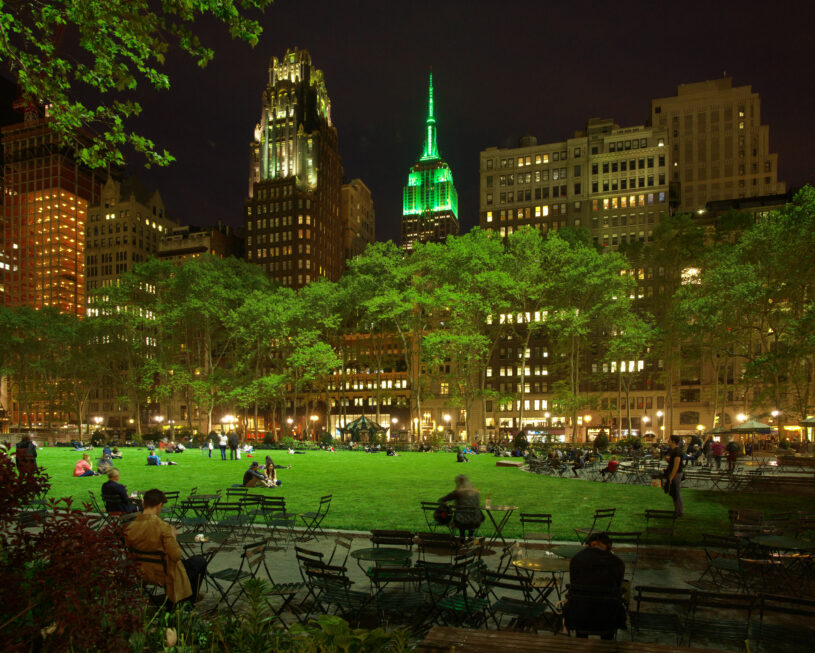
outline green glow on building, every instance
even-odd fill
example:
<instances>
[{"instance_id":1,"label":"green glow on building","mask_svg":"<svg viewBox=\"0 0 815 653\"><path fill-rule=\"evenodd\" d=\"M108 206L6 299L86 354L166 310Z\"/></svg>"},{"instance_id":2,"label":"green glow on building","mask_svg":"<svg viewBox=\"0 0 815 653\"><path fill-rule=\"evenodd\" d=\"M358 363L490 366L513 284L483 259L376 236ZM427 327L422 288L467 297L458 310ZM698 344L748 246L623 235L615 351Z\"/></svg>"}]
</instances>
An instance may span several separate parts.
<instances>
[{"instance_id":1,"label":"green glow on building","mask_svg":"<svg viewBox=\"0 0 815 653\"><path fill-rule=\"evenodd\" d=\"M423 150L418 162L411 169L407 184L403 190L403 216L424 216L430 218L437 214L451 214L455 220L458 215L458 199L451 171L447 163L440 158L437 143L436 122L434 114L434 101L433 78L432 71L429 75L428 94L428 109Z\"/></svg>"}]
</instances>

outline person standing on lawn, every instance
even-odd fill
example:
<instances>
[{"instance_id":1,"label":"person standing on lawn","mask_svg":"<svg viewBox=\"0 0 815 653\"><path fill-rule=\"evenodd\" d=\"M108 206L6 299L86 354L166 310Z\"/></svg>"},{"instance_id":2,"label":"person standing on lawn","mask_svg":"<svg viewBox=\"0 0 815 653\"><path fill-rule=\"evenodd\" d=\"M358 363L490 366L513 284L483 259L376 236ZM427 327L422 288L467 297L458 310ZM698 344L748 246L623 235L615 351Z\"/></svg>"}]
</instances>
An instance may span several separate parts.
<instances>
[{"instance_id":1,"label":"person standing on lawn","mask_svg":"<svg viewBox=\"0 0 815 653\"><path fill-rule=\"evenodd\" d=\"M234 460L239 459L238 451L239 441L237 434L232 430L228 435L227 439L230 452L230 460Z\"/></svg>"},{"instance_id":2,"label":"person standing on lawn","mask_svg":"<svg viewBox=\"0 0 815 653\"><path fill-rule=\"evenodd\" d=\"M221 454L221 460L224 461L227 459L226 455L226 451L228 443L227 434L221 433L219 437L219 446Z\"/></svg>"},{"instance_id":3,"label":"person standing on lawn","mask_svg":"<svg viewBox=\"0 0 815 653\"><path fill-rule=\"evenodd\" d=\"M673 446L669 451L666 458L668 465L665 471L665 480L664 491L672 497L674 505L674 513L676 517L684 517L684 508L681 493L681 483L683 475L683 453L681 439L676 435L671 435L670 440Z\"/></svg>"}]
</instances>

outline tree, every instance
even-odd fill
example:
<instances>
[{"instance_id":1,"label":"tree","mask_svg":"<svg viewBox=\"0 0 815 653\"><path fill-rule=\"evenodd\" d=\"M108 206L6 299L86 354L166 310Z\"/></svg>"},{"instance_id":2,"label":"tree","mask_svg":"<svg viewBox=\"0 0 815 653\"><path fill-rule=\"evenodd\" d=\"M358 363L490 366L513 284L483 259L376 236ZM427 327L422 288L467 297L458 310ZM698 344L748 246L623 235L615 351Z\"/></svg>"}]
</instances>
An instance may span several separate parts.
<instances>
[{"instance_id":1,"label":"tree","mask_svg":"<svg viewBox=\"0 0 815 653\"><path fill-rule=\"evenodd\" d=\"M577 414L590 400L581 391L581 371L585 366L585 357L590 342L601 336L602 332L611 332L615 324L626 323L632 310L632 298L635 294L633 278L620 273L629 267L624 257L615 252L602 254L578 241L572 245L561 239L554 233L545 240L544 257L551 277L552 307L547 316L547 334L552 342L556 361L565 361L565 382L556 385L555 399L571 416L573 442L577 434Z\"/></svg>"},{"instance_id":2,"label":"tree","mask_svg":"<svg viewBox=\"0 0 815 653\"><path fill-rule=\"evenodd\" d=\"M48 106L54 129L76 144L80 158L93 167L124 162L123 147L130 146L145 157L148 165L168 165L174 158L166 151L159 152L151 140L129 130L128 123L141 112L141 105L133 98L138 86L145 83L159 91L170 88L170 79L162 68L173 47L192 57L203 68L213 57L213 51L200 42L192 27L201 16L211 16L226 25L232 38L242 39L254 47L261 33L260 23L243 15L245 9L265 9L273 0L165 0L159 4L144 0L56 0L51 2L5 2L0 9L0 57L16 76L24 101L31 106ZM85 129L97 134L89 144L79 135Z\"/></svg>"},{"instance_id":3,"label":"tree","mask_svg":"<svg viewBox=\"0 0 815 653\"><path fill-rule=\"evenodd\" d=\"M674 388L682 364L687 365L693 363L687 357L683 358L682 345L684 340L683 325L676 318L675 312L677 303L676 292L682 286L683 272L698 271L706 250L704 233L689 214L664 215L654 229L653 240L643 246L639 244L624 251L635 270L642 271L644 279L651 290L651 294L638 304L642 313L651 314L658 330L655 340L654 356L663 361L663 375L666 396L665 411L666 437L670 436L673 423Z\"/></svg>"},{"instance_id":4,"label":"tree","mask_svg":"<svg viewBox=\"0 0 815 653\"><path fill-rule=\"evenodd\" d=\"M509 299L513 286L513 278L504 262L505 256L502 240L496 233L475 228L461 237L447 237L446 244L430 262L430 276L427 280L433 286L435 313L440 326L426 336L424 346L432 369L450 369L442 375L448 384L450 403L464 407L467 435L472 435L471 413L473 404L480 400L482 404L481 434L485 432L484 403L487 397L493 396L492 392L487 390L487 366L498 343L508 328L506 321L500 318L510 309Z\"/></svg>"}]
</instances>

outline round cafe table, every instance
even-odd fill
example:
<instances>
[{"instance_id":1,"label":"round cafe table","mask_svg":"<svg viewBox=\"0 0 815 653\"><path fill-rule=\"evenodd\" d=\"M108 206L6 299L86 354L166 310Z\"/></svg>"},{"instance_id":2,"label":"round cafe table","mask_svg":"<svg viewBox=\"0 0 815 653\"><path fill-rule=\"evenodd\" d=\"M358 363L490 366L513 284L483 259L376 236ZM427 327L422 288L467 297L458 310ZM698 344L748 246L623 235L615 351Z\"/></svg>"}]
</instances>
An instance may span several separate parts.
<instances>
[{"instance_id":1,"label":"round cafe table","mask_svg":"<svg viewBox=\"0 0 815 653\"><path fill-rule=\"evenodd\" d=\"M392 565L409 563L412 557L411 552L406 549L391 547L372 547L368 548L362 548L351 551L350 556L355 559L362 570L366 571L362 563L364 561L371 562L377 565L384 563L388 563Z\"/></svg>"},{"instance_id":2,"label":"round cafe table","mask_svg":"<svg viewBox=\"0 0 815 653\"><path fill-rule=\"evenodd\" d=\"M560 589L562 575L569 571L570 560L562 558L554 557L524 557L513 560L512 563L516 568L525 570L533 573L547 573L551 575L551 579L546 583L542 585L532 585L543 595L548 595L547 589L552 588L556 592L558 600L561 598Z\"/></svg>"}]
</instances>

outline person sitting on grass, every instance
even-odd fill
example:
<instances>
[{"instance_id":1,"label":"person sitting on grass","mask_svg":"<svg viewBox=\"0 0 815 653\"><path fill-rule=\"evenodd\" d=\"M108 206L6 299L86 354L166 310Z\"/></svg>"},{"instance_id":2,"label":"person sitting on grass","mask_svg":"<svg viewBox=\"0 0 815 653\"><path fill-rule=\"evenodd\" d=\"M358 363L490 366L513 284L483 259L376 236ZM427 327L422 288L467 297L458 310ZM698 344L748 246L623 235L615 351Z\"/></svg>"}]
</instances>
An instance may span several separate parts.
<instances>
[{"instance_id":1,"label":"person sitting on grass","mask_svg":"<svg viewBox=\"0 0 815 653\"><path fill-rule=\"evenodd\" d=\"M106 475L113 467L112 459L110 454L103 454L102 458L98 460L97 467L97 471L101 474Z\"/></svg>"},{"instance_id":2,"label":"person sitting on grass","mask_svg":"<svg viewBox=\"0 0 815 653\"><path fill-rule=\"evenodd\" d=\"M113 446L111 453L111 458L114 459L122 459L122 455L117 446Z\"/></svg>"},{"instance_id":3,"label":"person sitting on grass","mask_svg":"<svg viewBox=\"0 0 815 653\"><path fill-rule=\"evenodd\" d=\"M207 564L206 559L199 554L182 560L182 551L176 539L177 530L160 517L162 508L167 502L166 496L161 490L152 489L145 493L143 500L143 512L127 526L124 533L126 545L133 549L150 552L161 551L165 557L165 566L148 563L140 563L140 574L147 581L165 587L168 602L174 605L185 600L195 602L199 597L199 587L205 577Z\"/></svg>"},{"instance_id":4,"label":"person sitting on grass","mask_svg":"<svg viewBox=\"0 0 815 653\"><path fill-rule=\"evenodd\" d=\"M147 464L150 466L162 466L160 465L173 466L178 464L178 463L171 461L162 462L160 458L153 450L147 458Z\"/></svg>"},{"instance_id":5,"label":"person sitting on grass","mask_svg":"<svg viewBox=\"0 0 815 653\"><path fill-rule=\"evenodd\" d=\"M283 484L277 477L276 472L276 467L273 462L270 456L267 455L265 459L265 467L264 472L265 478L269 487L279 486Z\"/></svg>"},{"instance_id":6,"label":"person sitting on grass","mask_svg":"<svg viewBox=\"0 0 815 653\"><path fill-rule=\"evenodd\" d=\"M243 487L251 488L260 485L267 487L272 487L271 482L267 480L266 475L259 470L259 465L257 461L253 461L250 466L244 474L242 483Z\"/></svg>"},{"instance_id":7,"label":"person sitting on grass","mask_svg":"<svg viewBox=\"0 0 815 653\"><path fill-rule=\"evenodd\" d=\"M100 474L93 471L90 461L89 454L83 452L82 458L76 463L73 475L75 477L95 476Z\"/></svg>"},{"instance_id":8,"label":"person sitting on grass","mask_svg":"<svg viewBox=\"0 0 815 653\"><path fill-rule=\"evenodd\" d=\"M468 463L469 461L466 457L462 452L460 448L458 448L457 451L457 457L456 462L459 463Z\"/></svg>"},{"instance_id":9,"label":"person sitting on grass","mask_svg":"<svg viewBox=\"0 0 815 653\"><path fill-rule=\"evenodd\" d=\"M388 446L386 450L386 455L389 456L394 456L394 457L399 455L392 446Z\"/></svg>"},{"instance_id":10,"label":"person sitting on grass","mask_svg":"<svg viewBox=\"0 0 815 653\"><path fill-rule=\"evenodd\" d=\"M113 468L107 474L108 480L102 486L101 491L103 500L109 513L117 512L128 513L138 512L138 506L132 502L127 492L126 486L118 482L120 477L120 470Z\"/></svg>"}]
</instances>

